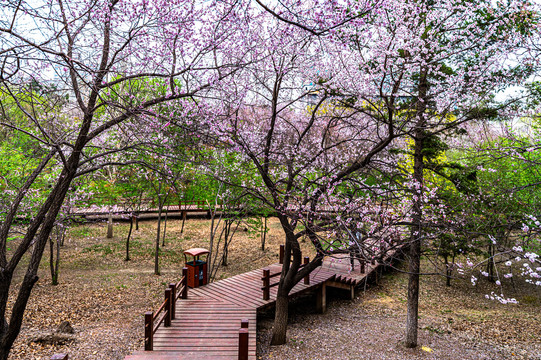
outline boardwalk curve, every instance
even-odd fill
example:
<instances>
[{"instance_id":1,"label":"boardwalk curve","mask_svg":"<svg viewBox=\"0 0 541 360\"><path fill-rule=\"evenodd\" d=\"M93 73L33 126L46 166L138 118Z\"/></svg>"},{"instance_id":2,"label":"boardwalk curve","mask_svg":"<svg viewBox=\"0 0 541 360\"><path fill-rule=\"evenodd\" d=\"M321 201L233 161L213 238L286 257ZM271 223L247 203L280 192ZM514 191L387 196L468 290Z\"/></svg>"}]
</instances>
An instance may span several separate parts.
<instances>
[{"instance_id":1,"label":"boardwalk curve","mask_svg":"<svg viewBox=\"0 0 541 360\"><path fill-rule=\"evenodd\" d=\"M262 291L262 279L263 269L257 269L190 290L186 299L179 299L176 303L175 318L169 327L159 327L154 335L153 344L153 351L137 351L125 358L127 360L219 359L243 359L239 354L239 331L242 320L248 320L248 353L246 359L256 360L256 352L257 312L275 305L277 286L270 288L269 300L263 300ZM366 264L362 270L359 265L354 271L350 271L349 257L343 255L336 258L326 258L322 265L312 272L308 284L301 281L290 291L290 297L295 297L307 292L315 291L317 295L317 309L321 312L326 311L326 287L349 289L353 297L355 287L362 283L378 267L378 263ZM274 264L265 268L274 273L281 271L281 264ZM273 277L271 284L278 281L280 277Z\"/></svg>"}]
</instances>

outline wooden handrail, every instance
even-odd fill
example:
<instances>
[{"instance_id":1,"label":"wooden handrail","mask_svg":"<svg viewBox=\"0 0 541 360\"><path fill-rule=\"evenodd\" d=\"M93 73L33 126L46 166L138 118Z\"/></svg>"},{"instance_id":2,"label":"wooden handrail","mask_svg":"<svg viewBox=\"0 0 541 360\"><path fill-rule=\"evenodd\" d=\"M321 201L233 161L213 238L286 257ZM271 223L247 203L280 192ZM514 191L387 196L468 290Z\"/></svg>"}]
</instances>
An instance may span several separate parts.
<instances>
[{"instance_id":1,"label":"wooden handrail","mask_svg":"<svg viewBox=\"0 0 541 360\"><path fill-rule=\"evenodd\" d=\"M175 290L176 288L177 292L175 296L175 301L179 299L179 298L186 299L188 294L188 288L187 284L188 274L188 269L189 268L185 267L182 270L182 276L179 282L175 285Z\"/></svg>"},{"instance_id":2,"label":"wooden handrail","mask_svg":"<svg viewBox=\"0 0 541 360\"><path fill-rule=\"evenodd\" d=\"M159 319L153 329L154 334L161 324L164 323L165 328L166 327L170 326L171 304L171 289L165 289L165 299L161 306L156 312L153 317L153 321ZM159 317L162 311L163 315Z\"/></svg>"},{"instance_id":3,"label":"wooden handrail","mask_svg":"<svg viewBox=\"0 0 541 360\"><path fill-rule=\"evenodd\" d=\"M273 278L280 275L281 273L282 272L279 272L269 275L269 279L272 278ZM264 279L264 275L261 279L262 280Z\"/></svg>"},{"instance_id":4,"label":"wooden handrail","mask_svg":"<svg viewBox=\"0 0 541 360\"><path fill-rule=\"evenodd\" d=\"M207 204L206 200L182 200L178 202L179 208L179 210L182 206L193 205L202 206L206 206Z\"/></svg>"},{"instance_id":5,"label":"wooden handrail","mask_svg":"<svg viewBox=\"0 0 541 360\"><path fill-rule=\"evenodd\" d=\"M176 305L177 298L187 299L187 268L185 267L182 272L183 276L178 283L170 283L164 294L164 301L156 312L145 312L145 337L144 341L145 345L145 351L153 351L153 338L155 333L162 323L167 327L171 326L171 320L175 319Z\"/></svg>"}]
</instances>

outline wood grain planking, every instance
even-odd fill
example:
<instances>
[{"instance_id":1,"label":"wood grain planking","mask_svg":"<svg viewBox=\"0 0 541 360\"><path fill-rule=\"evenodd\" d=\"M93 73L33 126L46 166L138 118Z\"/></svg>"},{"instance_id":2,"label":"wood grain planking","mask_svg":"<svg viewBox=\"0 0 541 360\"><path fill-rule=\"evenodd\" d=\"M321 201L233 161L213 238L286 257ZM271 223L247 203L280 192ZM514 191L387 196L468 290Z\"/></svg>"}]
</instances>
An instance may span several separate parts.
<instances>
[{"instance_id":1,"label":"wood grain planking","mask_svg":"<svg viewBox=\"0 0 541 360\"><path fill-rule=\"evenodd\" d=\"M171 327L160 327L154 336L154 352L137 352L129 356L124 360L161 360L184 359L238 359L238 333L241 319L249 319L249 359L256 360L257 310L274 304L278 287L270 287L270 299L266 301L262 299L262 269L257 269L206 285L188 291L188 299L179 299L176 304L176 319L172 320ZM295 285L290 293L290 298L316 289L329 280L352 286L359 283L367 277L377 266L366 265L366 273L349 272L349 264L337 262L332 263L324 261L322 266L310 274L310 284L306 285L301 281ZM281 271L281 264L274 264L266 267L274 274ZM280 279L276 277L273 283Z\"/></svg>"}]
</instances>

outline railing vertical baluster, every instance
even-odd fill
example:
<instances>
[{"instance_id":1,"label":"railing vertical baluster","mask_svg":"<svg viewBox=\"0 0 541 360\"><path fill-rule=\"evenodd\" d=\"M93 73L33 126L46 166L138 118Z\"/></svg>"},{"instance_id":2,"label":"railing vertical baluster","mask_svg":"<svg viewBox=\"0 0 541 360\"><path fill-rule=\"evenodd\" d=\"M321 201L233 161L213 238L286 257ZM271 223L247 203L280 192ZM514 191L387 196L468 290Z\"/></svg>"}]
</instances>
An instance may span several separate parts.
<instances>
[{"instance_id":1,"label":"railing vertical baluster","mask_svg":"<svg viewBox=\"0 0 541 360\"><path fill-rule=\"evenodd\" d=\"M170 327L171 325L171 303L172 305L171 296L172 298L171 289L169 288L165 290L165 300L166 304L164 309L165 313L164 324L165 327Z\"/></svg>"},{"instance_id":2,"label":"railing vertical baluster","mask_svg":"<svg viewBox=\"0 0 541 360\"><path fill-rule=\"evenodd\" d=\"M284 245L280 245L279 252L279 263L282 264L284 263L285 248Z\"/></svg>"},{"instance_id":3,"label":"railing vertical baluster","mask_svg":"<svg viewBox=\"0 0 541 360\"><path fill-rule=\"evenodd\" d=\"M176 307L176 301L177 295L176 283L171 283L170 282L169 287L171 290L171 307L170 305L171 313L171 320L173 320L175 319Z\"/></svg>"},{"instance_id":4,"label":"railing vertical baluster","mask_svg":"<svg viewBox=\"0 0 541 360\"><path fill-rule=\"evenodd\" d=\"M145 346L144 344L145 351L152 351L153 349L153 312L146 312L145 315L145 341L144 339Z\"/></svg>"},{"instance_id":5,"label":"railing vertical baluster","mask_svg":"<svg viewBox=\"0 0 541 360\"><path fill-rule=\"evenodd\" d=\"M308 274L308 275L304 277L304 284L309 285L310 283L310 274ZM307 264L308 266L309 260L310 262L309 257L304 257L304 263L305 267Z\"/></svg>"},{"instance_id":6,"label":"railing vertical baluster","mask_svg":"<svg viewBox=\"0 0 541 360\"><path fill-rule=\"evenodd\" d=\"M270 271L267 267L266 269L263 269L263 300L269 300L270 296L270 287L269 289L270 281Z\"/></svg>"},{"instance_id":7,"label":"railing vertical baluster","mask_svg":"<svg viewBox=\"0 0 541 360\"><path fill-rule=\"evenodd\" d=\"M188 275L188 269L189 268L185 267L182 270L182 284L183 288L181 298L183 299L187 299L188 295L188 287L187 283Z\"/></svg>"},{"instance_id":8,"label":"railing vertical baluster","mask_svg":"<svg viewBox=\"0 0 541 360\"><path fill-rule=\"evenodd\" d=\"M248 321L247 319L245 324L243 319L241 323L241 327L239 330L239 343L238 356L238 360L248 360L249 335L248 325ZM245 327L242 326L245 325Z\"/></svg>"}]
</instances>

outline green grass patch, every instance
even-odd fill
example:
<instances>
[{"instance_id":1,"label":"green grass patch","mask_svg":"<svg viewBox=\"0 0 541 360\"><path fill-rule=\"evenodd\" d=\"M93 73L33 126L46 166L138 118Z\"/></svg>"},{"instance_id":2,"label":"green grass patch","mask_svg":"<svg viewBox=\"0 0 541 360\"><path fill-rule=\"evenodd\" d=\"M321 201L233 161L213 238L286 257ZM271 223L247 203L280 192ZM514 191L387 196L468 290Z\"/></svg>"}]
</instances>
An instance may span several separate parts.
<instances>
[{"instance_id":1,"label":"green grass patch","mask_svg":"<svg viewBox=\"0 0 541 360\"><path fill-rule=\"evenodd\" d=\"M90 236L90 230L88 227L84 226L80 226L72 228L69 231L70 236L77 238L81 238Z\"/></svg>"},{"instance_id":2,"label":"green grass patch","mask_svg":"<svg viewBox=\"0 0 541 360\"><path fill-rule=\"evenodd\" d=\"M91 253L91 252L100 254L103 256L105 256L113 253L114 251L109 244L95 244L91 246L84 248L82 252L85 253Z\"/></svg>"}]
</instances>

